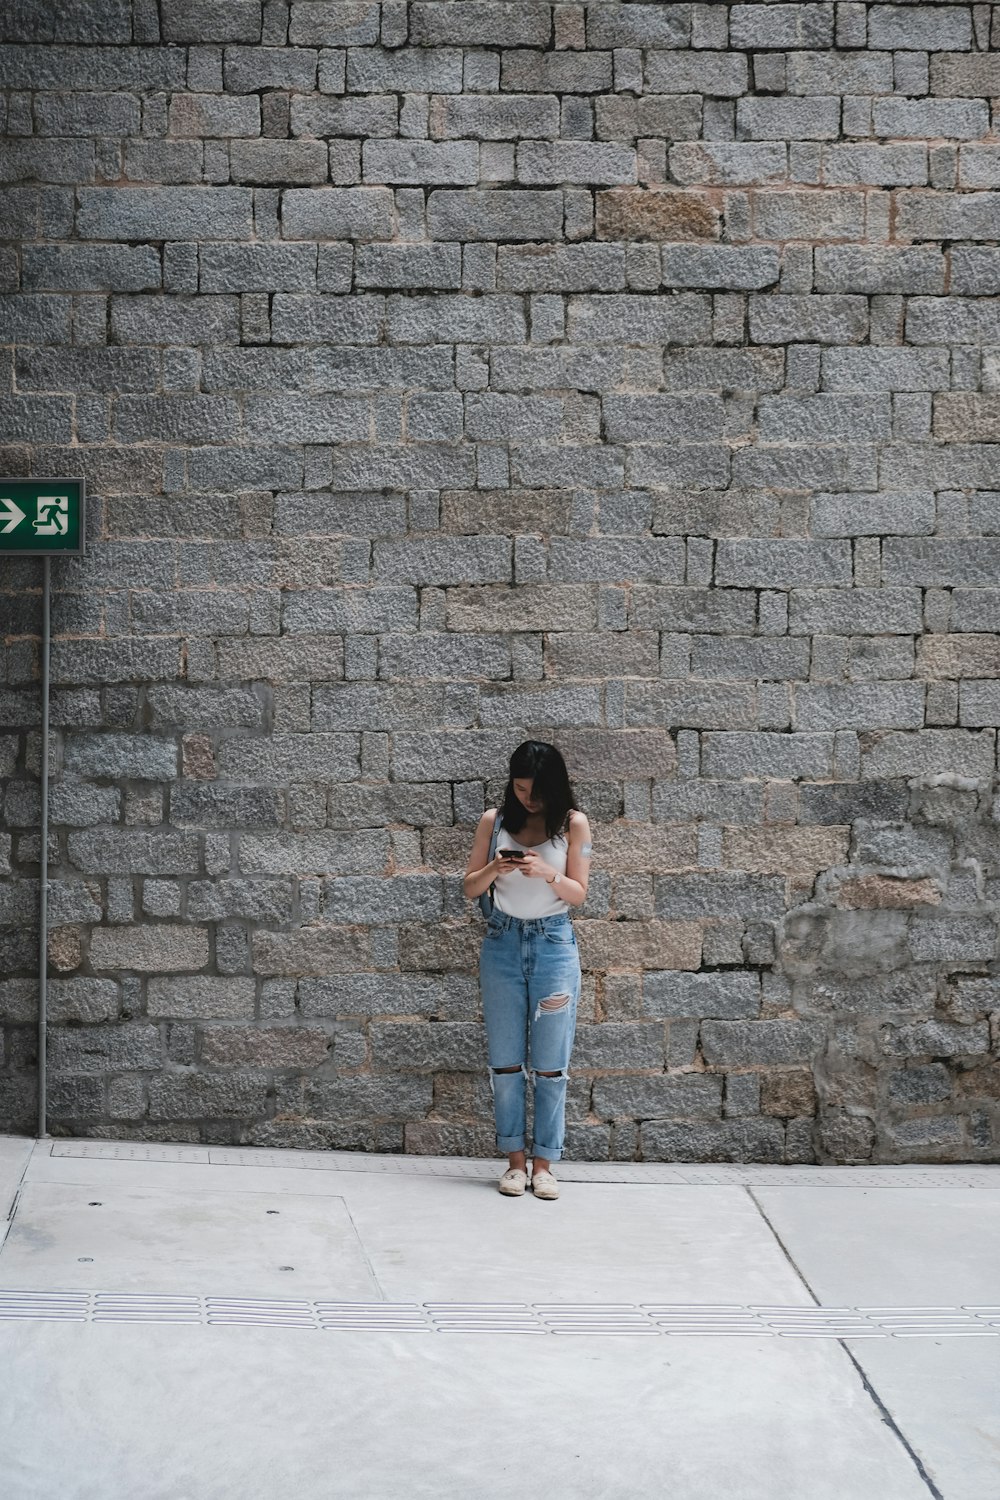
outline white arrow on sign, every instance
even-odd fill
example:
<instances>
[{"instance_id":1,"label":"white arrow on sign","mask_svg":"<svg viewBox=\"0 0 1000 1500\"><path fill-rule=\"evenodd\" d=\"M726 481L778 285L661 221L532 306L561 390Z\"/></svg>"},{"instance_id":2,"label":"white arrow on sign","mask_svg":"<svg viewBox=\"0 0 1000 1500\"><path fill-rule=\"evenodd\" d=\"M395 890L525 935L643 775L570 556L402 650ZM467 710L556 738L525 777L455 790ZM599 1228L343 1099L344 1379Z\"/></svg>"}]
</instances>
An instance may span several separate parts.
<instances>
[{"instance_id":1,"label":"white arrow on sign","mask_svg":"<svg viewBox=\"0 0 1000 1500\"><path fill-rule=\"evenodd\" d=\"M18 526L26 517L26 513L9 497L0 497L0 520L7 523L0 526L0 533L5 534L10 532Z\"/></svg>"}]
</instances>

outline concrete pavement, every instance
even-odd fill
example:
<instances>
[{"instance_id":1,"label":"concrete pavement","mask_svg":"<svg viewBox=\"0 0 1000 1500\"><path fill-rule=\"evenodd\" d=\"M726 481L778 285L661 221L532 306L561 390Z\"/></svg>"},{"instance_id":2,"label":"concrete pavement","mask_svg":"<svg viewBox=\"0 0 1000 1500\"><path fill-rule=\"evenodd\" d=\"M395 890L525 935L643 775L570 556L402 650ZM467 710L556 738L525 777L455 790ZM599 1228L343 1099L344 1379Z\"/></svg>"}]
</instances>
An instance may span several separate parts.
<instances>
[{"instance_id":1,"label":"concrete pavement","mask_svg":"<svg viewBox=\"0 0 1000 1500\"><path fill-rule=\"evenodd\" d=\"M719 1500L997 1500L1000 1495L1000 1166L825 1168L690 1164L557 1164L563 1196L555 1203L501 1197L495 1185L502 1161L0 1137L0 1192L7 1232L0 1249L0 1483L6 1500L404 1500L535 1500Z\"/></svg>"}]
</instances>

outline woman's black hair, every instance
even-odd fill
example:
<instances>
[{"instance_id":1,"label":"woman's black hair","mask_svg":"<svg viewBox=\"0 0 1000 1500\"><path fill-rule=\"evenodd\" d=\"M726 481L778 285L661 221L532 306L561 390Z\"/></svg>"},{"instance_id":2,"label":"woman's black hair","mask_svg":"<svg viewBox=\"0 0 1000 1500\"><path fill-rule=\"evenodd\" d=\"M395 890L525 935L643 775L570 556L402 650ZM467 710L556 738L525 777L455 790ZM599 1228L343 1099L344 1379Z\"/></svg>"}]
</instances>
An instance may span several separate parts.
<instances>
[{"instance_id":1,"label":"woman's black hair","mask_svg":"<svg viewBox=\"0 0 1000 1500\"><path fill-rule=\"evenodd\" d=\"M542 802L547 840L568 828L568 812L577 808L564 758L555 745L537 740L525 740L512 752L509 762L509 777L501 805L502 825L515 837L530 815L514 792L513 779L531 779L533 798Z\"/></svg>"}]
</instances>

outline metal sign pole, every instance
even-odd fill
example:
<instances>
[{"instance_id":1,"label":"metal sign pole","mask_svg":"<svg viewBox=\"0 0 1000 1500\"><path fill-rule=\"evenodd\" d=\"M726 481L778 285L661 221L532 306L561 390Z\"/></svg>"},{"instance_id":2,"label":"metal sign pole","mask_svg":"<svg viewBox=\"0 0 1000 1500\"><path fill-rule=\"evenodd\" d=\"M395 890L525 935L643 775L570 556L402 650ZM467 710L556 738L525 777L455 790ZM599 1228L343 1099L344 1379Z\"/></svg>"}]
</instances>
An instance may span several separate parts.
<instances>
[{"instance_id":1,"label":"metal sign pole","mask_svg":"<svg viewBox=\"0 0 1000 1500\"><path fill-rule=\"evenodd\" d=\"M40 885L39 918L38 1090L38 1139L46 1138L47 959L48 921L47 904L48 884L49 698L50 624L50 558L46 555L43 560L41 728L40 790L41 794L39 876Z\"/></svg>"},{"instance_id":2,"label":"metal sign pole","mask_svg":"<svg viewBox=\"0 0 1000 1500\"><path fill-rule=\"evenodd\" d=\"M47 1138L46 1119L47 966L49 853L48 844L50 626L50 561L52 555L83 557L85 552L85 512L86 486L85 477L20 477L0 478L0 555L39 556L43 558L40 804L38 1003L37 1073L38 1081L38 1138Z\"/></svg>"}]
</instances>

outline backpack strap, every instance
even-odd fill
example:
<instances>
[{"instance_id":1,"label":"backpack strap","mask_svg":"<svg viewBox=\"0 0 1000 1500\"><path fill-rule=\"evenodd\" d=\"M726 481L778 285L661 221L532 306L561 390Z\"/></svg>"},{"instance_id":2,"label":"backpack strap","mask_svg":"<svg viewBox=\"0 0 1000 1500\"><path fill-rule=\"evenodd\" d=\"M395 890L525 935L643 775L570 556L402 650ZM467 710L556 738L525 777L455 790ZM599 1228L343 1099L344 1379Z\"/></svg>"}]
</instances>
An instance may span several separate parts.
<instances>
[{"instance_id":1,"label":"backpack strap","mask_svg":"<svg viewBox=\"0 0 1000 1500\"><path fill-rule=\"evenodd\" d=\"M489 846L488 862L492 861L495 855L498 839L498 835L502 819L501 811L497 808ZM480 909L485 917L489 918L493 908L493 895L494 885L492 881L487 890L480 895L479 900Z\"/></svg>"}]
</instances>

